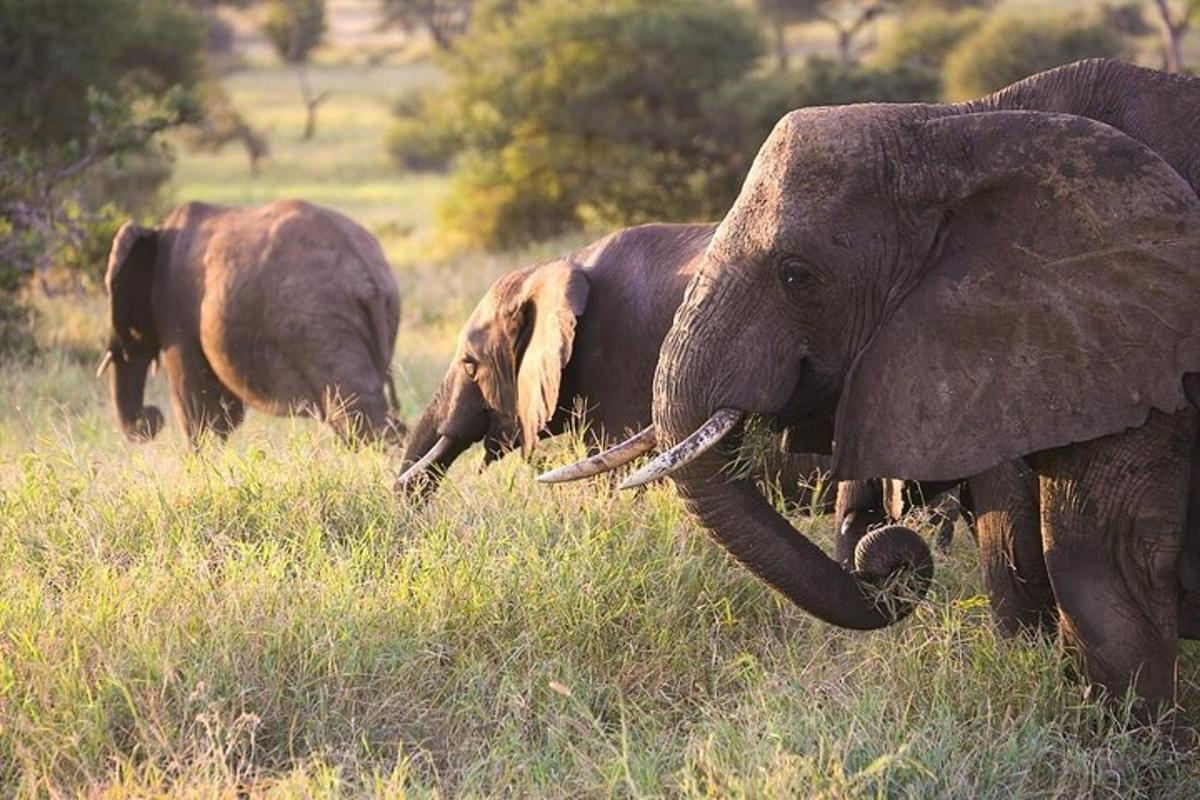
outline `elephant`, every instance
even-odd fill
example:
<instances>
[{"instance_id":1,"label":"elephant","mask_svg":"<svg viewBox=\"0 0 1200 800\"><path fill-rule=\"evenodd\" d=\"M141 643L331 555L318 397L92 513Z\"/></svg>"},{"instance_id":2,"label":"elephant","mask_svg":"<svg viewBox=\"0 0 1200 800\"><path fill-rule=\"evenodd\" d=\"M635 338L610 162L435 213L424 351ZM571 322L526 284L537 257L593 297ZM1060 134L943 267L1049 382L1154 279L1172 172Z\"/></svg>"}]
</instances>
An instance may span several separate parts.
<instances>
[{"instance_id":1,"label":"elephant","mask_svg":"<svg viewBox=\"0 0 1200 800\"><path fill-rule=\"evenodd\" d=\"M893 475L915 480L958 481L1019 462L1035 477L1044 568L1057 610L1061 644L1081 658L1087 679L1113 697L1132 689L1145 716L1172 704L1183 601L1179 572L1191 515L1200 514L1197 421L1200 375L1200 200L1185 178L1151 148L1109 125L1080 116L1034 111L977 111L922 104L864 104L797 110L783 117L760 150L734 205L716 230L662 347L654 382L653 432L664 451L624 482L631 487L670 474L690 512L738 561L797 605L828 623L851 629L884 628L909 614L933 575L929 548L911 531L897 525L876 529L857 544L854 571L847 571L788 524L745 479L728 475L721 440L736 439L747 417L762 418L784 429L832 418L832 474L841 480Z\"/></svg>"},{"instance_id":2,"label":"elephant","mask_svg":"<svg viewBox=\"0 0 1200 800\"><path fill-rule=\"evenodd\" d=\"M120 428L131 441L151 440L163 426L160 409L143 404L148 370L162 358L176 418L192 447L209 431L223 440L243 421L246 405L273 414L305 413L326 421L345 439L399 437L404 427L392 411L395 404L389 369L399 324L400 302L396 281L375 238L338 212L293 199L245 209L190 202L177 207L158 228L127 221L118 231L111 246L105 283L110 300L111 329L98 376L111 366L111 394Z\"/></svg>"},{"instance_id":3,"label":"elephant","mask_svg":"<svg viewBox=\"0 0 1200 800\"><path fill-rule=\"evenodd\" d=\"M983 98L950 107L956 113L1014 110L1056 112L1084 116L1112 126L1153 149L1200 194L1200 78L1166 73L1110 59L1089 59L1038 73ZM1040 562L1040 533L1037 527L1036 492L1028 490L1029 470L1016 461L975 477L973 490L965 484L959 489L966 503L979 547L984 582L992 597L993 616L1002 632L1013 634L1026 630L1052 632L1055 616L1044 567ZM846 567L852 566L855 547L869 530L897 519L898 510L885 499L887 481L840 482L835 523L837 538L836 557ZM911 485L905 491L924 500L943 493L951 484ZM1189 588L1200 592L1200 539L1188 539L1197 578ZM948 545L954 514L937 516L939 544ZM1014 521L1026 522L1020 530L1012 527Z\"/></svg>"},{"instance_id":4,"label":"elephant","mask_svg":"<svg viewBox=\"0 0 1200 800\"><path fill-rule=\"evenodd\" d=\"M461 329L453 358L433 398L413 426L402 459L404 470L396 482L397 491L423 497L434 489L447 468L469 447L482 440L485 465L518 447L527 457L541 438L560 434L572 426L582 408L586 439L594 444L645 427L650 421L652 380L659 350L687 284L716 227L715 223L668 224L652 223L620 230L559 258L507 273L494 282ZM784 495L794 502L809 504L815 499L803 489L815 485L825 463L821 457L782 454L768 458L758 472L777 476L781 486L797 487Z\"/></svg>"}]
</instances>

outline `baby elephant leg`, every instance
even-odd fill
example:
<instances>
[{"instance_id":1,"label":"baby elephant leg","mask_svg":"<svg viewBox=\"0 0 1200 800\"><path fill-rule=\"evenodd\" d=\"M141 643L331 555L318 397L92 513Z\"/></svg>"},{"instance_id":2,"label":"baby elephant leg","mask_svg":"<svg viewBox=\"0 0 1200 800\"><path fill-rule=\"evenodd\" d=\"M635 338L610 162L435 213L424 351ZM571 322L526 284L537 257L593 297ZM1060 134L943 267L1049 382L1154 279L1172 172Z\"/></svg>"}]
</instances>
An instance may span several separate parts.
<instances>
[{"instance_id":1,"label":"baby elephant leg","mask_svg":"<svg viewBox=\"0 0 1200 800\"><path fill-rule=\"evenodd\" d=\"M1138 699L1138 716L1145 720L1174 705L1178 641L1178 604L1177 563L1186 528L1192 452L1196 429L1195 412L1186 411L1171 415L1152 412L1144 426L1040 455L1033 464L1040 476L1043 543L1046 567L1060 611L1060 628L1064 647L1080 656L1089 679L1115 699L1132 687Z\"/></svg>"},{"instance_id":2,"label":"baby elephant leg","mask_svg":"<svg viewBox=\"0 0 1200 800\"><path fill-rule=\"evenodd\" d=\"M990 598L993 618L1002 635L1013 636L1024 631L1050 633L1056 631L1057 609L1043 557L1038 502L1038 478L1022 461L1004 462L969 480L970 491L975 513L975 529L983 581Z\"/></svg>"}]
</instances>

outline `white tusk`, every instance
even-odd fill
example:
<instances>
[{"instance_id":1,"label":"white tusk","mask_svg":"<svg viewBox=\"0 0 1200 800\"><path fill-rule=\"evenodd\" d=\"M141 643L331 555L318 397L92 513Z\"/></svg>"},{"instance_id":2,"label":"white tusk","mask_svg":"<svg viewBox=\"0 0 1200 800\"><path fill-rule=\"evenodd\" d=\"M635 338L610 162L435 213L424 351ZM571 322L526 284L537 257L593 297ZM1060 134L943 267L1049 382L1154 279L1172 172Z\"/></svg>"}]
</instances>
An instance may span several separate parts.
<instances>
[{"instance_id":1,"label":"white tusk","mask_svg":"<svg viewBox=\"0 0 1200 800\"><path fill-rule=\"evenodd\" d=\"M449 437L441 436L430 450L398 477L396 483L400 485L408 482L422 473L438 458L450 448L453 442Z\"/></svg>"},{"instance_id":2,"label":"white tusk","mask_svg":"<svg viewBox=\"0 0 1200 800\"><path fill-rule=\"evenodd\" d=\"M106 349L96 371L96 378L102 377L105 371L113 361L113 353L111 349Z\"/></svg>"},{"instance_id":3,"label":"white tusk","mask_svg":"<svg viewBox=\"0 0 1200 800\"><path fill-rule=\"evenodd\" d=\"M157 374L159 363L159 358L155 357L151 362L149 368L149 373L151 377L155 377Z\"/></svg>"},{"instance_id":4,"label":"white tusk","mask_svg":"<svg viewBox=\"0 0 1200 800\"><path fill-rule=\"evenodd\" d=\"M659 455L641 469L630 476L620 485L621 489L634 488L667 475L697 458L721 441L742 419L744 413L736 409L724 408L714 412L707 422L682 441L669 450Z\"/></svg>"},{"instance_id":5,"label":"white tusk","mask_svg":"<svg viewBox=\"0 0 1200 800\"><path fill-rule=\"evenodd\" d=\"M635 435L607 450L575 463L546 472L536 477L539 482L549 484L568 482L590 477L615 469L654 449L657 443L657 438L653 424Z\"/></svg>"}]
</instances>

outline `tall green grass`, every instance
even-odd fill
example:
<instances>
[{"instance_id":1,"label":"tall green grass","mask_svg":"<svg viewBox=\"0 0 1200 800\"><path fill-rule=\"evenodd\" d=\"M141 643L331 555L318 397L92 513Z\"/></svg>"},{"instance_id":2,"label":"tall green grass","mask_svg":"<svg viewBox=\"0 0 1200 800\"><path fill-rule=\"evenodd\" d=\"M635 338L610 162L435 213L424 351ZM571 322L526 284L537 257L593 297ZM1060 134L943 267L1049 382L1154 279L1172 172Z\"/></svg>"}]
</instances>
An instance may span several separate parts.
<instances>
[{"instance_id":1,"label":"tall green grass","mask_svg":"<svg viewBox=\"0 0 1200 800\"><path fill-rule=\"evenodd\" d=\"M177 440L101 453L80 440L45 441L8 470L0 514L0 791L33 794L82 791L201 794L250 789L306 794L626 795L879 796L1196 796L1195 764L1153 733L1131 731L1082 695L1050 644L998 641L973 576L973 549L963 541L943 564L932 596L908 623L872 634L837 631L797 612L725 559L684 516L670 488L617 495L601 484L548 491L532 482L534 468L513 457L480 474L478 457L467 459L431 503L417 509L392 497L387 453L345 450L316 426L297 421L189 455ZM799 528L823 541L828 520L799 518ZM549 457L572 455L558 442Z\"/></svg>"}]
</instances>

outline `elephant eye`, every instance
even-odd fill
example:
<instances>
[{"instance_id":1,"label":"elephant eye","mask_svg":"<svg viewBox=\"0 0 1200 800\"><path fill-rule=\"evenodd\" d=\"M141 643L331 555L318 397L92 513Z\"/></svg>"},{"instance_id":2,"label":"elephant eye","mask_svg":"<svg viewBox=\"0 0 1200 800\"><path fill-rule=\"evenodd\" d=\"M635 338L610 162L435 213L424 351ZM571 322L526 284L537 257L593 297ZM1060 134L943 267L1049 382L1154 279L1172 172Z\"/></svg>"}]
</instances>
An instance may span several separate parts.
<instances>
[{"instance_id":1,"label":"elephant eye","mask_svg":"<svg viewBox=\"0 0 1200 800\"><path fill-rule=\"evenodd\" d=\"M464 371L468 376L469 378L474 379L476 376L478 366L477 362L469 358L464 358L462 362Z\"/></svg>"},{"instance_id":2,"label":"elephant eye","mask_svg":"<svg viewBox=\"0 0 1200 800\"><path fill-rule=\"evenodd\" d=\"M801 290L809 287L816 281L812 266L797 259L788 259L781 264L780 271L780 280L785 288L791 290Z\"/></svg>"}]
</instances>

